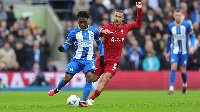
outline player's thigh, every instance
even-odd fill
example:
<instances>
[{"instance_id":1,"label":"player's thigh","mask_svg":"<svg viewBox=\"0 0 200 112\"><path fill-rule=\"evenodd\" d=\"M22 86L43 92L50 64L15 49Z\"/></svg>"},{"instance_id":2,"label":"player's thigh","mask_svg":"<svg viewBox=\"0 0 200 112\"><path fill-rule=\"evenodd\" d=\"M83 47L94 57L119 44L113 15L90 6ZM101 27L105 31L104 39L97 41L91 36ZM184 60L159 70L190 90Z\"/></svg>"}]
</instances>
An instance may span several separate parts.
<instances>
[{"instance_id":1,"label":"player's thigh","mask_svg":"<svg viewBox=\"0 0 200 112\"><path fill-rule=\"evenodd\" d=\"M82 71L82 67L80 63L76 61L70 61L70 62L67 67L66 72L67 73L72 74L70 75L74 75L79 72L80 72L81 69Z\"/></svg>"},{"instance_id":2,"label":"player's thigh","mask_svg":"<svg viewBox=\"0 0 200 112\"><path fill-rule=\"evenodd\" d=\"M179 63L179 56L180 55L171 53L170 61L171 65L173 63Z\"/></svg>"},{"instance_id":3,"label":"player's thigh","mask_svg":"<svg viewBox=\"0 0 200 112\"><path fill-rule=\"evenodd\" d=\"M94 77L94 78L98 78L104 73L104 69L106 65L105 64L103 68L100 67L100 59L97 59L95 63L96 63L96 71Z\"/></svg>"},{"instance_id":4,"label":"player's thigh","mask_svg":"<svg viewBox=\"0 0 200 112\"><path fill-rule=\"evenodd\" d=\"M111 62L112 63L107 63L105 64L104 73L108 73L107 72L112 74L114 76L116 72L119 65L119 63Z\"/></svg>"},{"instance_id":5,"label":"player's thigh","mask_svg":"<svg viewBox=\"0 0 200 112\"><path fill-rule=\"evenodd\" d=\"M185 55L180 55L179 64L179 66L183 67L187 67L188 59L188 54L183 54Z\"/></svg>"},{"instance_id":6,"label":"player's thigh","mask_svg":"<svg viewBox=\"0 0 200 112\"><path fill-rule=\"evenodd\" d=\"M93 61L89 61L85 62L85 64L83 68L83 69L84 74L88 73L87 72L92 70L93 72L93 70L96 71L95 62Z\"/></svg>"}]
</instances>

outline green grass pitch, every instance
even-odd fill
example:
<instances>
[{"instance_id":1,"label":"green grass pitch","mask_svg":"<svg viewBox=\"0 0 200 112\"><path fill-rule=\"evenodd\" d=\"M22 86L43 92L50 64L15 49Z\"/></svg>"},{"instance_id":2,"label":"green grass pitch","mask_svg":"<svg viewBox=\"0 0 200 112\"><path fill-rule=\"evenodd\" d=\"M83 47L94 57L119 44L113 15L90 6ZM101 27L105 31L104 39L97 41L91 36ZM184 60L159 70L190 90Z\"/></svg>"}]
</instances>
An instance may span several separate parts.
<instances>
[{"instance_id":1,"label":"green grass pitch","mask_svg":"<svg viewBox=\"0 0 200 112\"><path fill-rule=\"evenodd\" d=\"M32 91L18 91L12 92L4 91L0 91L0 112L200 112L200 90L189 90L187 94L182 94L180 90L176 90L173 95L167 95L168 91L157 91L159 90L151 91L145 91L147 90L141 91L121 91L104 91L95 101L93 106L85 107L68 107L66 103L68 97L73 94L78 95L81 99L82 95L82 91L62 91L54 96L50 98L47 94L48 91L38 91L40 92ZM90 97L93 92L92 90Z\"/></svg>"}]
</instances>

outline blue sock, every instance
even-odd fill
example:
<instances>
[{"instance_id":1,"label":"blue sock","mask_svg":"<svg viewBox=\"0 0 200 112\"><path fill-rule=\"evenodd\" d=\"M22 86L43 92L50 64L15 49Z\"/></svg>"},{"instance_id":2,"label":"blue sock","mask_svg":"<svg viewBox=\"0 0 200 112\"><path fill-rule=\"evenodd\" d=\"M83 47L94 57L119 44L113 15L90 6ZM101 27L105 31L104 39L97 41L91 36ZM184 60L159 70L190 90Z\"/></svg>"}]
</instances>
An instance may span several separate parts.
<instances>
[{"instance_id":1,"label":"blue sock","mask_svg":"<svg viewBox=\"0 0 200 112\"><path fill-rule=\"evenodd\" d=\"M65 78L62 78L59 83L57 89L60 90L61 90L61 88L65 86L67 83L64 83L63 80Z\"/></svg>"},{"instance_id":2,"label":"blue sock","mask_svg":"<svg viewBox=\"0 0 200 112\"><path fill-rule=\"evenodd\" d=\"M174 84L176 76L176 70L171 70L170 77L170 86L174 86Z\"/></svg>"},{"instance_id":3,"label":"blue sock","mask_svg":"<svg viewBox=\"0 0 200 112\"><path fill-rule=\"evenodd\" d=\"M84 89L82 101L86 101L91 91L92 87L92 83L90 83L86 82Z\"/></svg>"},{"instance_id":4,"label":"blue sock","mask_svg":"<svg viewBox=\"0 0 200 112\"><path fill-rule=\"evenodd\" d=\"M184 85L187 81L187 72L183 73L182 74L182 78Z\"/></svg>"}]
</instances>

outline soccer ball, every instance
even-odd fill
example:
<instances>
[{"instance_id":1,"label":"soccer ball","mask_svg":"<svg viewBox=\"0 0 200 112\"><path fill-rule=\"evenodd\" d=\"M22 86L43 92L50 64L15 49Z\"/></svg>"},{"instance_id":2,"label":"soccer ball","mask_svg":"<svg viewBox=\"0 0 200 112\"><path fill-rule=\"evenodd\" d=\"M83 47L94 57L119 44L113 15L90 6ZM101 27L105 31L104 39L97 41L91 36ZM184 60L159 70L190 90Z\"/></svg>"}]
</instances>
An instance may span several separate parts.
<instances>
[{"instance_id":1,"label":"soccer ball","mask_svg":"<svg viewBox=\"0 0 200 112\"><path fill-rule=\"evenodd\" d=\"M67 99L67 103L69 107L78 107L80 102L80 98L76 95L72 95Z\"/></svg>"}]
</instances>

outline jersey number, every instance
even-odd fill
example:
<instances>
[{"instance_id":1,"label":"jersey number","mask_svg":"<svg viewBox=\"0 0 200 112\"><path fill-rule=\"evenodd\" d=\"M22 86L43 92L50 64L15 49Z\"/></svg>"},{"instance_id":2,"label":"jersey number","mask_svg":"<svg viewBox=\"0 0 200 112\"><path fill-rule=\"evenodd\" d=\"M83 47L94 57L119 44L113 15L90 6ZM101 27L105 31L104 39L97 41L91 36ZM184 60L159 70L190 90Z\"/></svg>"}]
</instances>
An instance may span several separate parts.
<instances>
[{"instance_id":1,"label":"jersey number","mask_svg":"<svg viewBox=\"0 0 200 112\"><path fill-rule=\"evenodd\" d=\"M115 70L116 69L117 63L115 63L112 70Z\"/></svg>"}]
</instances>

